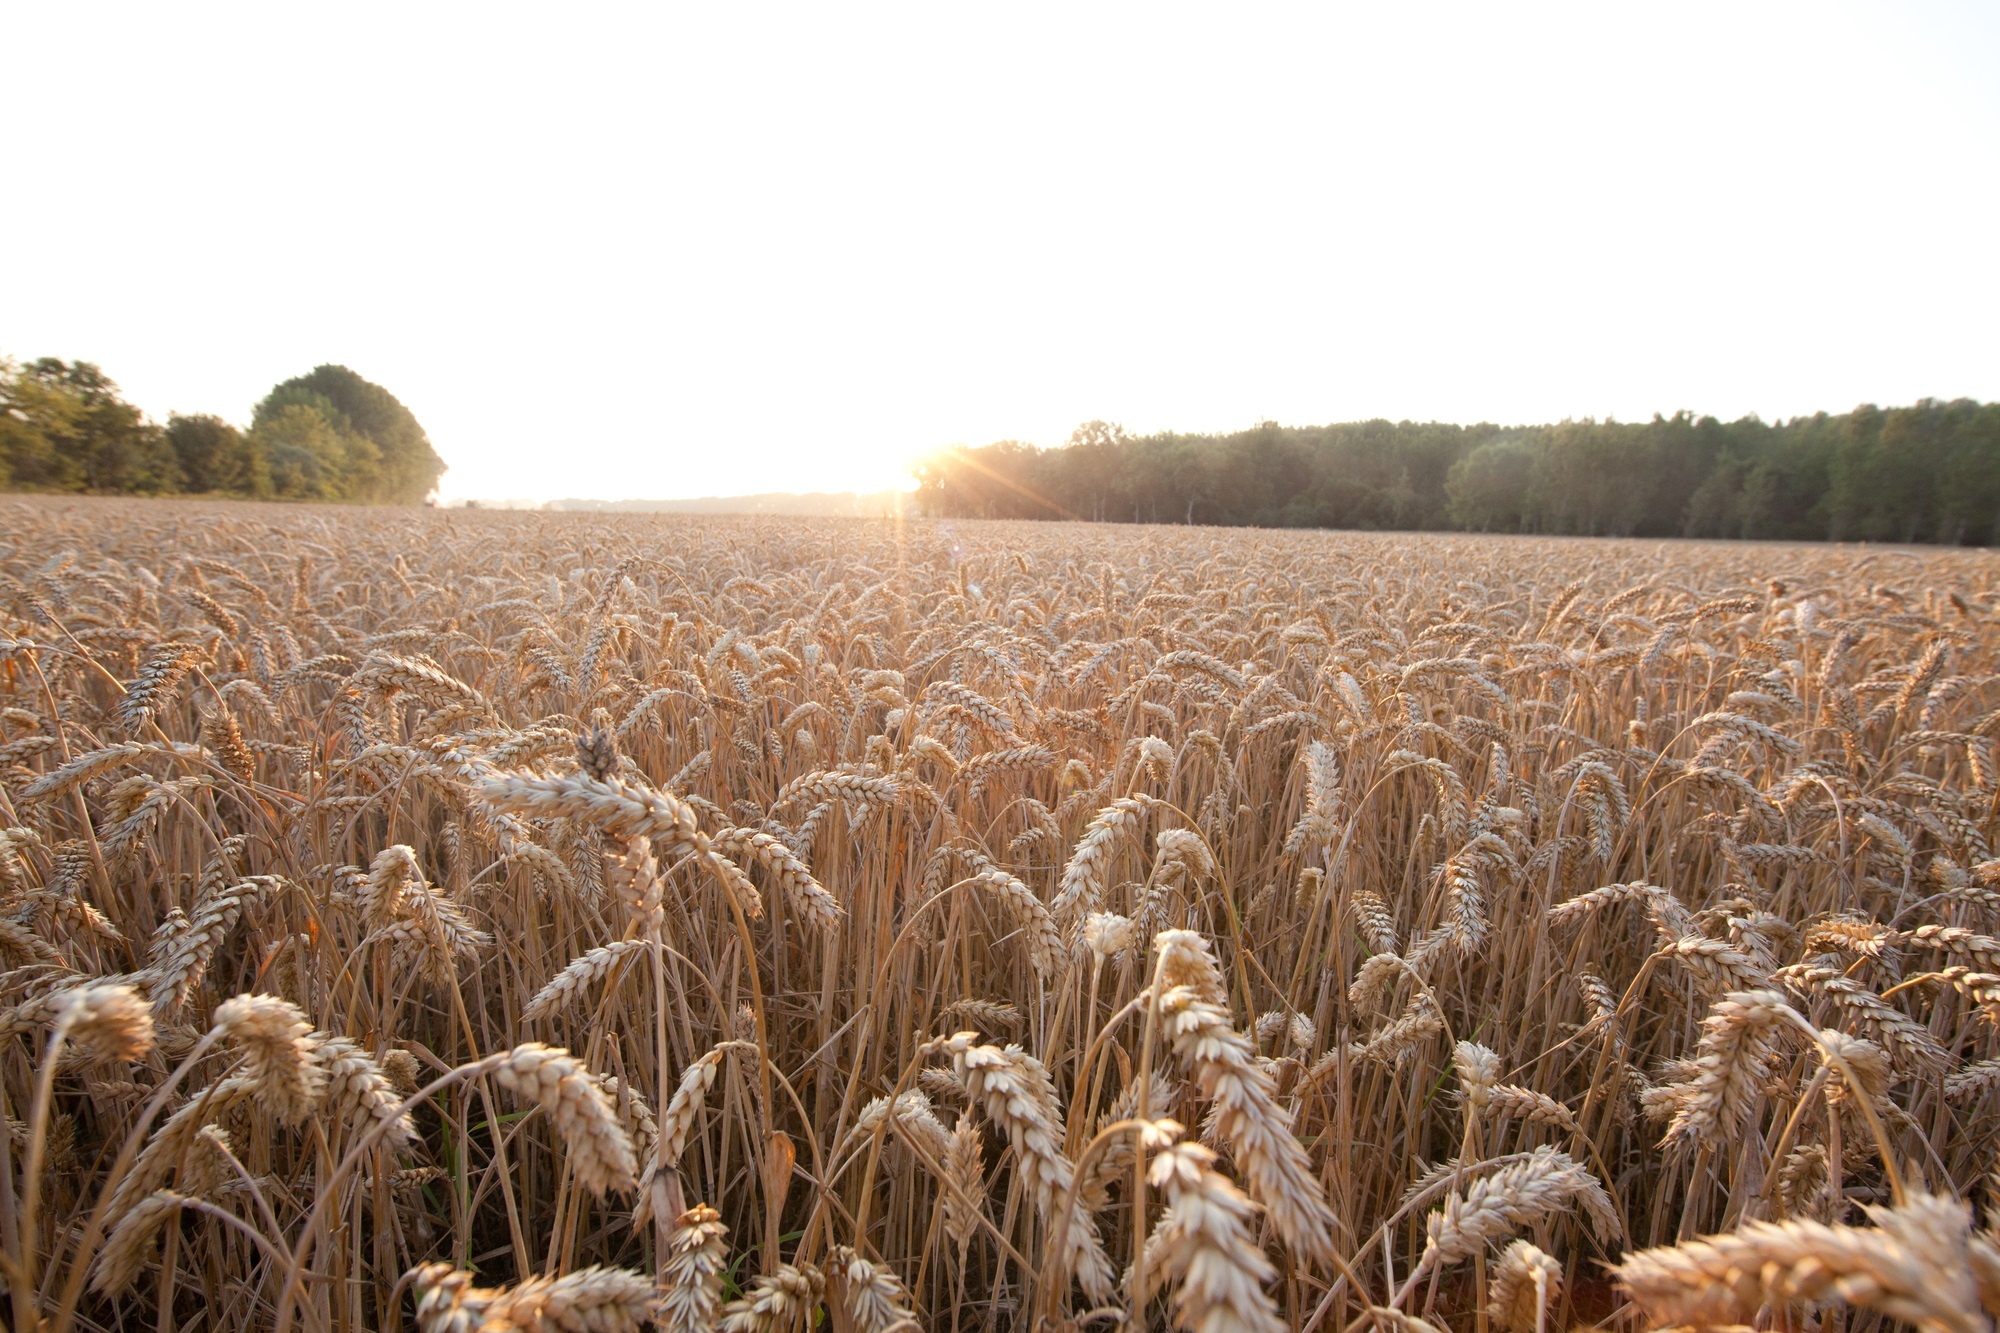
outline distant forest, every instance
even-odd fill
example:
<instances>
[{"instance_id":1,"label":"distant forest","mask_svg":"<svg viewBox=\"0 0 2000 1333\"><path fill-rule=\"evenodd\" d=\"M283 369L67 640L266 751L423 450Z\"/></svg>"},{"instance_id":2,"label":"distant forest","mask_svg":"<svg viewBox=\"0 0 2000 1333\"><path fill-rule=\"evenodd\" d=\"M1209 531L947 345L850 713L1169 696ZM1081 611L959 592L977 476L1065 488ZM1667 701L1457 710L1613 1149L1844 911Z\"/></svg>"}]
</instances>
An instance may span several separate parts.
<instances>
[{"instance_id":1,"label":"distant forest","mask_svg":"<svg viewBox=\"0 0 2000 1333\"><path fill-rule=\"evenodd\" d=\"M1062 447L1045 449L1013 442L941 451L919 467L918 506L938 516L1593 535L2000 544L2000 404L1928 400L1888 411L1871 406L1768 424L1752 416L1729 423L1685 413L1636 424L1588 420L1533 427L1367 422L1296 428L1269 423L1228 435L1131 435L1105 422L1087 423Z\"/></svg>"},{"instance_id":2,"label":"distant forest","mask_svg":"<svg viewBox=\"0 0 2000 1333\"><path fill-rule=\"evenodd\" d=\"M420 504L446 469L414 415L388 391L343 366L325 365L275 386L255 408L247 432L213 414L171 415L163 426L148 419L94 363L44 358L24 364L0 358L0 488L49 492L155 495L184 494L401 504Z\"/></svg>"}]
</instances>

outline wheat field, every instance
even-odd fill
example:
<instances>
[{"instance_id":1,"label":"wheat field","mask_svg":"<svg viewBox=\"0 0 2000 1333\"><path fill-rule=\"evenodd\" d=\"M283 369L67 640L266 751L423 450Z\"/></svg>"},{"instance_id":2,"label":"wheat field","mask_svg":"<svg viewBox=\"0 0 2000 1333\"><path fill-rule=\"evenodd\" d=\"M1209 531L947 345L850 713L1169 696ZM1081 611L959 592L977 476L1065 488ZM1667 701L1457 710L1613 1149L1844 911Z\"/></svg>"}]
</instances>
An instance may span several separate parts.
<instances>
[{"instance_id":1,"label":"wheat field","mask_svg":"<svg viewBox=\"0 0 2000 1333\"><path fill-rule=\"evenodd\" d=\"M2000 1305L2000 1240L1981 1225L2000 1134L1997 571L1986 552L1013 524L706 519L0 499L0 1084L7 1148L0 1230L11 1329L497 1330L1286 1329L1541 1333L1583 1326L1987 1329Z\"/></svg>"}]
</instances>

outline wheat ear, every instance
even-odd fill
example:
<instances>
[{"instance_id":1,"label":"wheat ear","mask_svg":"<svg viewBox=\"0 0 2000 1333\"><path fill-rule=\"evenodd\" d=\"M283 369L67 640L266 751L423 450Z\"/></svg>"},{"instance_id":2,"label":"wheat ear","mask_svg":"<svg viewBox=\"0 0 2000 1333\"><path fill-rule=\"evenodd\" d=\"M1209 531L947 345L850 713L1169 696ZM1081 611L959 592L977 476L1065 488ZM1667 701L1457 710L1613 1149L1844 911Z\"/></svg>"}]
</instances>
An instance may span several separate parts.
<instances>
[{"instance_id":1,"label":"wheat ear","mask_svg":"<svg viewBox=\"0 0 2000 1333\"><path fill-rule=\"evenodd\" d=\"M1490 1317L1507 1333L1538 1333L1543 1329L1550 1304L1560 1298L1563 1274L1560 1263L1526 1240L1516 1240L1505 1249L1495 1267L1489 1285L1487 1306Z\"/></svg>"},{"instance_id":2,"label":"wheat ear","mask_svg":"<svg viewBox=\"0 0 2000 1333\"><path fill-rule=\"evenodd\" d=\"M154 1047L155 1035L151 1006L128 984L102 984L86 986L68 993L56 1022L70 1047L92 1061L136 1061L144 1058Z\"/></svg>"},{"instance_id":3,"label":"wheat ear","mask_svg":"<svg viewBox=\"0 0 2000 1333\"><path fill-rule=\"evenodd\" d=\"M1450 1264L1482 1252L1489 1245L1575 1201L1582 1203L1602 1238L1613 1238L1621 1229L1600 1184L1565 1153L1542 1146L1522 1160L1472 1182L1462 1193L1455 1192L1427 1220L1426 1266Z\"/></svg>"},{"instance_id":4,"label":"wheat ear","mask_svg":"<svg viewBox=\"0 0 2000 1333\"><path fill-rule=\"evenodd\" d=\"M188 1196L169 1189L162 1189L149 1194L124 1214L112 1228L97 1259L90 1281L91 1289L107 1295L118 1295L130 1287L151 1256L155 1238L171 1217L190 1201Z\"/></svg>"},{"instance_id":5,"label":"wheat ear","mask_svg":"<svg viewBox=\"0 0 2000 1333\"><path fill-rule=\"evenodd\" d=\"M803 861L798 858L786 844L767 833L743 828L725 828L710 836L713 848L739 862L753 861L764 869L780 887L787 901L802 920L819 932L830 931L837 925L843 911L837 899L820 884Z\"/></svg>"},{"instance_id":6,"label":"wheat ear","mask_svg":"<svg viewBox=\"0 0 2000 1333\"><path fill-rule=\"evenodd\" d=\"M794 1329L811 1326L808 1322L820 1303L825 1283L823 1275L813 1266L784 1264L771 1274L759 1276L739 1299L730 1302L724 1308L720 1324L721 1333L788 1333Z\"/></svg>"},{"instance_id":7,"label":"wheat ear","mask_svg":"<svg viewBox=\"0 0 2000 1333\"><path fill-rule=\"evenodd\" d=\"M505 1087L540 1104L549 1113L568 1146L576 1178L600 1198L609 1189L627 1191L637 1187L637 1166L633 1147L609 1095L584 1066L564 1049L530 1043L515 1047L496 1066L493 1077Z\"/></svg>"},{"instance_id":8,"label":"wheat ear","mask_svg":"<svg viewBox=\"0 0 2000 1333\"><path fill-rule=\"evenodd\" d=\"M1113 1292L1113 1274L1093 1219L1074 1204L1072 1163L1059 1150L1064 1131L1052 1084L1042 1064L1015 1046L1004 1048L975 1044L976 1033L958 1033L945 1044L971 1104L977 1106L1014 1147L1019 1175L1047 1225L1065 1236L1065 1253L1060 1257L1094 1300L1107 1300ZM1058 1205L1068 1200L1067 1215L1058 1217Z\"/></svg>"},{"instance_id":9,"label":"wheat ear","mask_svg":"<svg viewBox=\"0 0 2000 1333\"><path fill-rule=\"evenodd\" d=\"M628 939L592 948L575 959L546 983L522 1010L521 1019L526 1023L554 1016L579 998L588 988L614 971L622 960L652 946L652 942L644 939Z\"/></svg>"},{"instance_id":10,"label":"wheat ear","mask_svg":"<svg viewBox=\"0 0 2000 1333\"><path fill-rule=\"evenodd\" d=\"M286 1123L301 1123L318 1106L327 1086L328 1074L317 1058L320 1039L296 1004L275 996L245 994L225 1002L214 1011L214 1024L226 1041L245 1056L245 1073L259 1102Z\"/></svg>"},{"instance_id":11,"label":"wheat ear","mask_svg":"<svg viewBox=\"0 0 2000 1333\"><path fill-rule=\"evenodd\" d=\"M721 1276L727 1259L724 1243L728 1232L714 1209L699 1203L681 1214L676 1223L660 1273L659 1325L669 1333L712 1333L715 1327L722 1285Z\"/></svg>"},{"instance_id":12,"label":"wheat ear","mask_svg":"<svg viewBox=\"0 0 2000 1333\"><path fill-rule=\"evenodd\" d=\"M834 1246L829 1255L829 1266L837 1277L843 1305L857 1333L911 1333L919 1327L909 1308L909 1297L901 1281L892 1269L864 1258L848 1246Z\"/></svg>"},{"instance_id":13,"label":"wheat ear","mask_svg":"<svg viewBox=\"0 0 2000 1333\"><path fill-rule=\"evenodd\" d=\"M1277 1273L1251 1236L1256 1206L1213 1168L1215 1153L1197 1143L1175 1142L1181 1127L1169 1119L1146 1127L1146 1146L1157 1150L1146 1175L1150 1184L1166 1196L1169 1208L1157 1234L1156 1252L1179 1282L1173 1299L1177 1323L1190 1333L1219 1333L1222 1329L1247 1333L1281 1333L1285 1326L1264 1287Z\"/></svg>"},{"instance_id":14,"label":"wheat ear","mask_svg":"<svg viewBox=\"0 0 2000 1333\"><path fill-rule=\"evenodd\" d=\"M1748 1321L1761 1306L1824 1302L1837 1297L1936 1333L1981 1333L1989 1326L1981 1310L1969 1259L1970 1213L1964 1203L1916 1194L1901 1208L1869 1208L1875 1229L1802 1220L1745 1223L1737 1232L1630 1254L1615 1272L1638 1306L1656 1323L1710 1326Z\"/></svg>"},{"instance_id":15,"label":"wheat ear","mask_svg":"<svg viewBox=\"0 0 2000 1333\"><path fill-rule=\"evenodd\" d=\"M653 1323L655 1285L641 1275L623 1270L593 1265L555 1277L532 1277L501 1293L487 1309L484 1330L520 1329L524 1333L585 1330L589 1333L635 1333L642 1327Z\"/></svg>"}]
</instances>

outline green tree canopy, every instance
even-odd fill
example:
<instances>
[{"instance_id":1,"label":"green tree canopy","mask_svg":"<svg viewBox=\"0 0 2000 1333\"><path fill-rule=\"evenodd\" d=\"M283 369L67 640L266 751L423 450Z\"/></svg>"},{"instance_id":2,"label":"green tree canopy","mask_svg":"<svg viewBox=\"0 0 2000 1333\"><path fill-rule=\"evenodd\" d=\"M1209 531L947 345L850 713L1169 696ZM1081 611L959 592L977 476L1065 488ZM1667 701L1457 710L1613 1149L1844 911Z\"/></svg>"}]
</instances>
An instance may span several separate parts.
<instances>
[{"instance_id":1,"label":"green tree canopy","mask_svg":"<svg viewBox=\"0 0 2000 1333\"><path fill-rule=\"evenodd\" d=\"M307 407L324 418L326 428L343 439L336 452L341 456L336 471L343 492L328 497L383 503L421 503L447 468L413 414L392 393L343 366L328 364L275 386L253 413L253 434L292 407ZM299 417L292 417L284 438L295 441L307 428ZM332 449L322 434L313 437ZM274 479L281 470L273 458Z\"/></svg>"},{"instance_id":2,"label":"green tree canopy","mask_svg":"<svg viewBox=\"0 0 2000 1333\"><path fill-rule=\"evenodd\" d=\"M177 459L187 492L231 494L262 498L273 494L266 455L243 432L217 415L171 415L165 429L166 438Z\"/></svg>"},{"instance_id":3,"label":"green tree canopy","mask_svg":"<svg viewBox=\"0 0 2000 1333\"><path fill-rule=\"evenodd\" d=\"M25 365L0 361L0 480L17 489L155 494L179 490L181 479L177 458L160 430L120 396L117 385L92 363L44 357Z\"/></svg>"},{"instance_id":4,"label":"green tree canopy","mask_svg":"<svg viewBox=\"0 0 2000 1333\"><path fill-rule=\"evenodd\" d=\"M1770 425L1752 416L1728 423L1686 412L1641 423L1585 420L1526 427L1375 421L1300 428L1267 422L1234 434L1134 436L1101 422L1086 423L1062 448L1042 449L1014 442L942 451L919 468L919 502L932 514L1379 529L1465 529L1558 534L1855 540L2000 544L2000 404L1927 400L1903 408L1862 407L1842 416L1820 414Z\"/></svg>"},{"instance_id":5,"label":"green tree canopy","mask_svg":"<svg viewBox=\"0 0 2000 1333\"><path fill-rule=\"evenodd\" d=\"M1478 446L1453 464L1445 481L1450 515L1455 524L1474 531L1520 531L1528 512L1535 454L1522 440L1496 440Z\"/></svg>"},{"instance_id":6,"label":"green tree canopy","mask_svg":"<svg viewBox=\"0 0 2000 1333\"><path fill-rule=\"evenodd\" d=\"M373 500L381 498L381 451L372 439L349 429L345 417L322 396L297 389L269 396L259 407L249 436L266 460L273 492L281 498L320 500Z\"/></svg>"},{"instance_id":7,"label":"green tree canopy","mask_svg":"<svg viewBox=\"0 0 2000 1333\"><path fill-rule=\"evenodd\" d=\"M163 428L151 422L94 363L45 357L25 364L0 356L0 487L23 490L140 494L187 493L404 504L423 501L445 468L413 414L387 390L340 366L326 365L275 386L256 407L247 433L214 414L172 414Z\"/></svg>"}]
</instances>

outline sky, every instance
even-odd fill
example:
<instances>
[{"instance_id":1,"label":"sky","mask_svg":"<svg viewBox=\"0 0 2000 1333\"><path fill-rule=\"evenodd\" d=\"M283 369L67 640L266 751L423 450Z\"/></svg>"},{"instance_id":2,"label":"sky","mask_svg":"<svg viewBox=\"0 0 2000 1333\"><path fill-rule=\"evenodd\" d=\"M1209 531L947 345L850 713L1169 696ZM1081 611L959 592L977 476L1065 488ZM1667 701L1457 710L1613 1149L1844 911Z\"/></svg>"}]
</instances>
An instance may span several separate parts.
<instances>
[{"instance_id":1,"label":"sky","mask_svg":"<svg viewBox=\"0 0 2000 1333\"><path fill-rule=\"evenodd\" d=\"M0 115L12 132L0 222L0 355L90 359L150 413L214 412L242 423L272 383L334 361L386 386L414 411L447 463L445 498L650 498L898 486L925 450L1011 438L1052 446L1097 417L1141 433L1385 418L1520 423L1691 410L1728 419L2000 394L2000 6L1990 3L1229 5L52 5L0 0Z\"/></svg>"}]
</instances>

